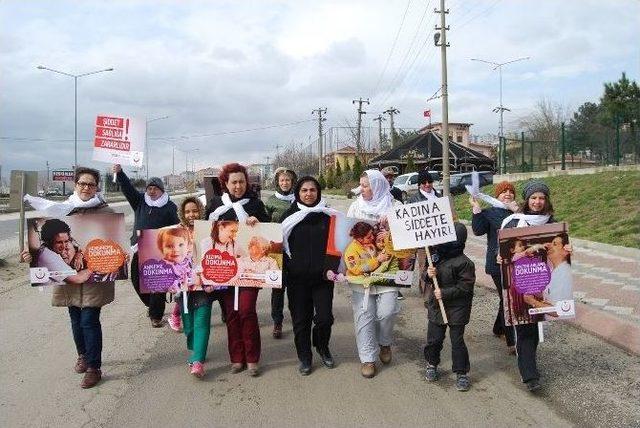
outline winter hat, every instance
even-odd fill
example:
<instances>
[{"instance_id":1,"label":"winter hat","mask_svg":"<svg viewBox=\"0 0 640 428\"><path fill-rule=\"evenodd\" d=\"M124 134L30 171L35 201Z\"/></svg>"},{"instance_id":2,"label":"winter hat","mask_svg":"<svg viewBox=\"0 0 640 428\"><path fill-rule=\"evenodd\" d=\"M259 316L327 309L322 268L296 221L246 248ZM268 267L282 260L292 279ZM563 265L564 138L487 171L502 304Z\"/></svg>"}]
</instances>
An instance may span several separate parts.
<instances>
[{"instance_id":1,"label":"winter hat","mask_svg":"<svg viewBox=\"0 0 640 428\"><path fill-rule=\"evenodd\" d=\"M539 192L543 193L548 197L550 192L548 186L542 181L533 180L528 182L524 185L523 192L523 197L526 202L534 193Z\"/></svg>"},{"instance_id":2,"label":"winter hat","mask_svg":"<svg viewBox=\"0 0 640 428\"><path fill-rule=\"evenodd\" d=\"M164 184L161 178L157 177L153 177L148 180L146 187L148 188L150 186L154 186L158 188L162 191L164 192L165 191Z\"/></svg>"},{"instance_id":3,"label":"winter hat","mask_svg":"<svg viewBox=\"0 0 640 428\"><path fill-rule=\"evenodd\" d=\"M418 174L418 184L423 184L427 182L432 183L434 180L431 174L430 174L428 170L420 170Z\"/></svg>"},{"instance_id":4,"label":"winter hat","mask_svg":"<svg viewBox=\"0 0 640 428\"><path fill-rule=\"evenodd\" d=\"M495 187L494 194L497 197L502 193L508 190L510 190L515 196L515 189L513 185L513 184L508 181L501 181L503 182L499 182Z\"/></svg>"},{"instance_id":5,"label":"winter hat","mask_svg":"<svg viewBox=\"0 0 640 428\"><path fill-rule=\"evenodd\" d=\"M399 173L399 171L397 167L395 166L387 166L381 170L381 172L385 177L389 175L397 176Z\"/></svg>"}]
</instances>

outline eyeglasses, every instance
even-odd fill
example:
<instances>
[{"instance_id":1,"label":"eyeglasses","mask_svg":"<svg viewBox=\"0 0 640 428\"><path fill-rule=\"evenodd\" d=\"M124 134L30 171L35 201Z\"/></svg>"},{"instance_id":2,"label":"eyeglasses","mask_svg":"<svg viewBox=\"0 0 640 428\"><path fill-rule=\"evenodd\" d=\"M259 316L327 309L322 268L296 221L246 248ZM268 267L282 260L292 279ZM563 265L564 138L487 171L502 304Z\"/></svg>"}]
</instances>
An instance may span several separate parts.
<instances>
[{"instance_id":1,"label":"eyeglasses","mask_svg":"<svg viewBox=\"0 0 640 428\"><path fill-rule=\"evenodd\" d=\"M98 187L96 183L78 182L75 185L81 188L85 187L91 189Z\"/></svg>"}]
</instances>

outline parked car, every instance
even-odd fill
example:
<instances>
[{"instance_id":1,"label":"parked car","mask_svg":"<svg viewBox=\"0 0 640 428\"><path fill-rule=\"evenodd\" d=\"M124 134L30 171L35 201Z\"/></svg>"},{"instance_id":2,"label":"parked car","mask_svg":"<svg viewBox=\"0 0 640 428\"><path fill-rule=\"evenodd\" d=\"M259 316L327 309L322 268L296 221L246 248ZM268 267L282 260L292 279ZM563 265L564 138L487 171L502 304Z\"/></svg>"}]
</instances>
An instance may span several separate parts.
<instances>
[{"instance_id":1,"label":"parked car","mask_svg":"<svg viewBox=\"0 0 640 428\"><path fill-rule=\"evenodd\" d=\"M413 172L398 176L394 181L394 186L400 189L402 192L403 201L407 199L407 196L418 191L418 172ZM435 180L434 181L434 187L439 185L440 181L440 171L429 171L429 172Z\"/></svg>"},{"instance_id":2,"label":"parked car","mask_svg":"<svg viewBox=\"0 0 640 428\"><path fill-rule=\"evenodd\" d=\"M453 195L461 194L467 191L465 185L470 185L472 173L468 172L469 173L452 174L450 177L450 193ZM482 187L493 183L493 173L489 171L479 171L479 183L480 187Z\"/></svg>"}]
</instances>

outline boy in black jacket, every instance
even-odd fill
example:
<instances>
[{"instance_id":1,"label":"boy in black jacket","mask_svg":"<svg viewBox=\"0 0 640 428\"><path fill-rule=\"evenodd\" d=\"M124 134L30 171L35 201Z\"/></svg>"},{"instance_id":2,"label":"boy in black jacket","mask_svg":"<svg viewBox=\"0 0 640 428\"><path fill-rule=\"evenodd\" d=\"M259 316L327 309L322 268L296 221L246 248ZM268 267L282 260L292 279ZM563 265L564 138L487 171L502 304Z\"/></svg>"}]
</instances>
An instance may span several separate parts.
<instances>
[{"instance_id":1,"label":"boy in black jacket","mask_svg":"<svg viewBox=\"0 0 640 428\"><path fill-rule=\"evenodd\" d=\"M470 368L468 352L464 339L464 333L465 325L469 323L475 280L475 265L463 252L467 237L466 227L460 223L454 223L458 240L433 247L432 259L435 267L428 267L427 272L429 279L436 277L440 290L433 289L427 301L428 319L427 344L423 350L428 364L425 375L426 380L435 382L438 378L437 366L440 362L440 356L447 327L443 320L437 299L442 299L447 317L452 348L452 370L457 376L456 387L458 391L467 391L470 387L470 382L467 374Z\"/></svg>"}]
</instances>

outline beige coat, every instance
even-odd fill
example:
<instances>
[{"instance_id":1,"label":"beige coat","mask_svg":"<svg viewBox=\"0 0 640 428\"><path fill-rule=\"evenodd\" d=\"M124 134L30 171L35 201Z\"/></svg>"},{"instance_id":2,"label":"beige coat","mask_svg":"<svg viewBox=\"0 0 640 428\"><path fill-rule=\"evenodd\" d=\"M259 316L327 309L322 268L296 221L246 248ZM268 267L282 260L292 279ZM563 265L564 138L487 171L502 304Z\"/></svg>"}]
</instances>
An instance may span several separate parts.
<instances>
[{"instance_id":1,"label":"beige coat","mask_svg":"<svg viewBox=\"0 0 640 428\"><path fill-rule=\"evenodd\" d=\"M57 307L67 307L72 306L81 307L101 307L112 302L114 298L115 281L93 284L77 284L53 285L52 306ZM74 210L68 215L98 213L113 213L114 211L105 204L92 208Z\"/></svg>"}]
</instances>

